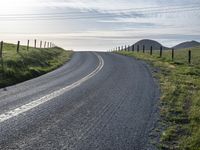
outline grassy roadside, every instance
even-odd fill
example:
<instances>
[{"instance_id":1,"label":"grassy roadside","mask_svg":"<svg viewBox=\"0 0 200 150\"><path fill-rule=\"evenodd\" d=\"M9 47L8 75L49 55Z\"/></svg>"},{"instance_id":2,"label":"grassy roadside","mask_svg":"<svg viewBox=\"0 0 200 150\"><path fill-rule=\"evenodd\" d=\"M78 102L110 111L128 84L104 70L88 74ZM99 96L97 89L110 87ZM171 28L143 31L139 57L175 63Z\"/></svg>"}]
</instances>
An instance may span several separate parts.
<instances>
[{"instance_id":1,"label":"grassy roadside","mask_svg":"<svg viewBox=\"0 0 200 150\"><path fill-rule=\"evenodd\" d=\"M148 51L144 54L141 52L116 52L123 55L129 56L148 61L152 66L158 70L154 75L159 79L162 95L160 105L161 122L159 123L164 129L160 129L161 136L158 145L159 149L187 150L200 150L200 47L192 49L193 59L191 66L187 64L187 56L188 52L186 50L182 50L175 52L175 60L173 63L171 60L171 52L167 51L163 53L163 58L159 58L159 52L154 52L154 56L150 56Z\"/></svg>"},{"instance_id":2,"label":"grassy roadside","mask_svg":"<svg viewBox=\"0 0 200 150\"><path fill-rule=\"evenodd\" d=\"M73 52L71 51L66 51L58 47L52 48L41 49L37 48L29 48L29 50L27 50L25 46L20 46L19 53L16 52L16 45L12 44L6 44L5 42L3 49L3 59L4 69L2 69L1 63L0 65L0 88L1 88L21 82L41 75L51 71L57 68L62 65L66 62L71 58ZM0 61L1 62L1 58Z\"/></svg>"}]
</instances>

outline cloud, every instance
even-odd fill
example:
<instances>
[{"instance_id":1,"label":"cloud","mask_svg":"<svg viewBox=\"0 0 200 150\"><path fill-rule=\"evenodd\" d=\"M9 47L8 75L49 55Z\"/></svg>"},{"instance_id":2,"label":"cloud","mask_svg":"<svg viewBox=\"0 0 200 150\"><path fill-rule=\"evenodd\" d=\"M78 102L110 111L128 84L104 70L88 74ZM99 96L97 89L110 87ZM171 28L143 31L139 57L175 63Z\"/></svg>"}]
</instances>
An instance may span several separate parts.
<instances>
[{"instance_id":1,"label":"cloud","mask_svg":"<svg viewBox=\"0 0 200 150\"><path fill-rule=\"evenodd\" d=\"M200 12L199 14L200 4L199 0L171 0L170 2L167 0L153 0L149 1L145 0L70 0L6 0L0 7L0 21L1 25L0 32L2 38L14 40L32 38L55 40L62 46L67 47L69 46L81 49L88 48L104 49L107 47L128 43L143 38L149 38L158 39L165 42L173 43L173 41L194 39L200 39Z\"/></svg>"}]
</instances>

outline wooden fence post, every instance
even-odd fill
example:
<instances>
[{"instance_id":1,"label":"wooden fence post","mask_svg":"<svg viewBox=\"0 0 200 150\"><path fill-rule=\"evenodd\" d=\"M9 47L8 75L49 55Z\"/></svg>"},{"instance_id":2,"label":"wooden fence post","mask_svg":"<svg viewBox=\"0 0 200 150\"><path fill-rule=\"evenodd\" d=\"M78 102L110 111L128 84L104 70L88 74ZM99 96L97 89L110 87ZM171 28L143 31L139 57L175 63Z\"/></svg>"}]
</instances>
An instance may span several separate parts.
<instances>
[{"instance_id":1,"label":"wooden fence post","mask_svg":"<svg viewBox=\"0 0 200 150\"><path fill-rule=\"evenodd\" d=\"M0 56L2 69L2 72L4 72L4 68L3 57L3 41L1 41L0 46Z\"/></svg>"},{"instance_id":2,"label":"wooden fence post","mask_svg":"<svg viewBox=\"0 0 200 150\"><path fill-rule=\"evenodd\" d=\"M0 57L2 60L3 52L3 41L1 41L0 48Z\"/></svg>"},{"instance_id":3,"label":"wooden fence post","mask_svg":"<svg viewBox=\"0 0 200 150\"><path fill-rule=\"evenodd\" d=\"M134 45L132 45L132 51L134 51Z\"/></svg>"},{"instance_id":4,"label":"wooden fence post","mask_svg":"<svg viewBox=\"0 0 200 150\"><path fill-rule=\"evenodd\" d=\"M37 45L37 40L35 38L34 42L34 46L36 49Z\"/></svg>"},{"instance_id":5,"label":"wooden fence post","mask_svg":"<svg viewBox=\"0 0 200 150\"><path fill-rule=\"evenodd\" d=\"M30 41L28 39L27 44L27 52L29 49L29 45Z\"/></svg>"},{"instance_id":6,"label":"wooden fence post","mask_svg":"<svg viewBox=\"0 0 200 150\"><path fill-rule=\"evenodd\" d=\"M40 48L42 48L42 41L40 41Z\"/></svg>"},{"instance_id":7,"label":"wooden fence post","mask_svg":"<svg viewBox=\"0 0 200 150\"><path fill-rule=\"evenodd\" d=\"M18 41L17 48L17 53L19 53L20 41Z\"/></svg>"},{"instance_id":8,"label":"wooden fence post","mask_svg":"<svg viewBox=\"0 0 200 150\"><path fill-rule=\"evenodd\" d=\"M45 40L44 47L45 49L46 47L46 42Z\"/></svg>"},{"instance_id":9,"label":"wooden fence post","mask_svg":"<svg viewBox=\"0 0 200 150\"><path fill-rule=\"evenodd\" d=\"M139 45L137 45L137 52L139 52L140 48L139 50Z\"/></svg>"},{"instance_id":10,"label":"wooden fence post","mask_svg":"<svg viewBox=\"0 0 200 150\"><path fill-rule=\"evenodd\" d=\"M172 48L172 61L174 61L174 48Z\"/></svg>"},{"instance_id":11,"label":"wooden fence post","mask_svg":"<svg viewBox=\"0 0 200 150\"><path fill-rule=\"evenodd\" d=\"M143 45L143 53L145 53L145 45Z\"/></svg>"},{"instance_id":12,"label":"wooden fence post","mask_svg":"<svg viewBox=\"0 0 200 150\"><path fill-rule=\"evenodd\" d=\"M162 58L162 54L163 48L161 45L160 50L160 58Z\"/></svg>"},{"instance_id":13,"label":"wooden fence post","mask_svg":"<svg viewBox=\"0 0 200 150\"><path fill-rule=\"evenodd\" d=\"M191 64L191 58L192 54L191 56L191 50L189 50L188 53L188 63Z\"/></svg>"},{"instance_id":14,"label":"wooden fence post","mask_svg":"<svg viewBox=\"0 0 200 150\"><path fill-rule=\"evenodd\" d=\"M153 47L151 45L150 50L150 55L154 54L153 53Z\"/></svg>"}]
</instances>

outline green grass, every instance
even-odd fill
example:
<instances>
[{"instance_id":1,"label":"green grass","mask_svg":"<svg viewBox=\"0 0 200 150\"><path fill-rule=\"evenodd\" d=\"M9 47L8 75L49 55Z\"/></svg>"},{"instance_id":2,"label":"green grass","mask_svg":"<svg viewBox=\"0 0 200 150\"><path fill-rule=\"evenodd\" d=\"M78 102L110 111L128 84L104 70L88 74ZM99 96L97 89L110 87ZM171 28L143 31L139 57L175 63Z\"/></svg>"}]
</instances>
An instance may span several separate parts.
<instances>
[{"instance_id":1,"label":"green grass","mask_svg":"<svg viewBox=\"0 0 200 150\"><path fill-rule=\"evenodd\" d=\"M1 88L21 82L41 75L51 71L57 68L62 65L66 62L71 58L73 52L71 51L66 51L58 47L42 49L36 48L29 48L29 50L27 50L25 46L20 46L19 53L16 52L16 45L12 44L9 44L5 43L3 49L3 64L4 68L0 63L0 88ZM0 57L0 62L2 62L1 58Z\"/></svg>"},{"instance_id":2,"label":"green grass","mask_svg":"<svg viewBox=\"0 0 200 150\"><path fill-rule=\"evenodd\" d=\"M141 52L116 52L123 55L129 56L148 61L155 68L155 76L159 79L160 83L161 91L161 97L160 108L161 120L160 124L163 128L159 130L161 134L160 139L158 146L160 149L187 150L200 150L200 47L196 47L191 49L192 53L192 64L189 65L187 56L188 54L188 50L179 50L175 51L175 60L173 63L171 60L171 51L167 51L163 52L163 58L159 58L159 51L154 51L153 56L150 56L148 51L144 54Z\"/></svg>"}]
</instances>

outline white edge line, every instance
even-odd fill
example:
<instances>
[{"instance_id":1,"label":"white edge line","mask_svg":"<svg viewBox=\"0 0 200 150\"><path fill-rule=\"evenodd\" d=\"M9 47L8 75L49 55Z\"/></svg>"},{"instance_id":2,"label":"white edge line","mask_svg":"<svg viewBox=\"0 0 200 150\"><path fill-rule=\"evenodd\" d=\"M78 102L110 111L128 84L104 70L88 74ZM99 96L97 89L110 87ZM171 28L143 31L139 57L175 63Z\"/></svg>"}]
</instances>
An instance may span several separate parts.
<instances>
[{"instance_id":1,"label":"white edge line","mask_svg":"<svg viewBox=\"0 0 200 150\"><path fill-rule=\"evenodd\" d=\"M104 61L102 57L96 53L94 53L97 57L99 61L99 64L96 69L89 74L83 78L75 82L74 83L63 88L55 91L53 93L49 94L31 102L19 107L14 109L14 110L9 111L2 114L0 114L0 123L1 123L12 118L17 116L30 110L46 102L50 101L55 98L79 86L83 83L85 82L97 74L98 74L99 71L101 71L104 65Z\"/></svg>"}]
</instances>

